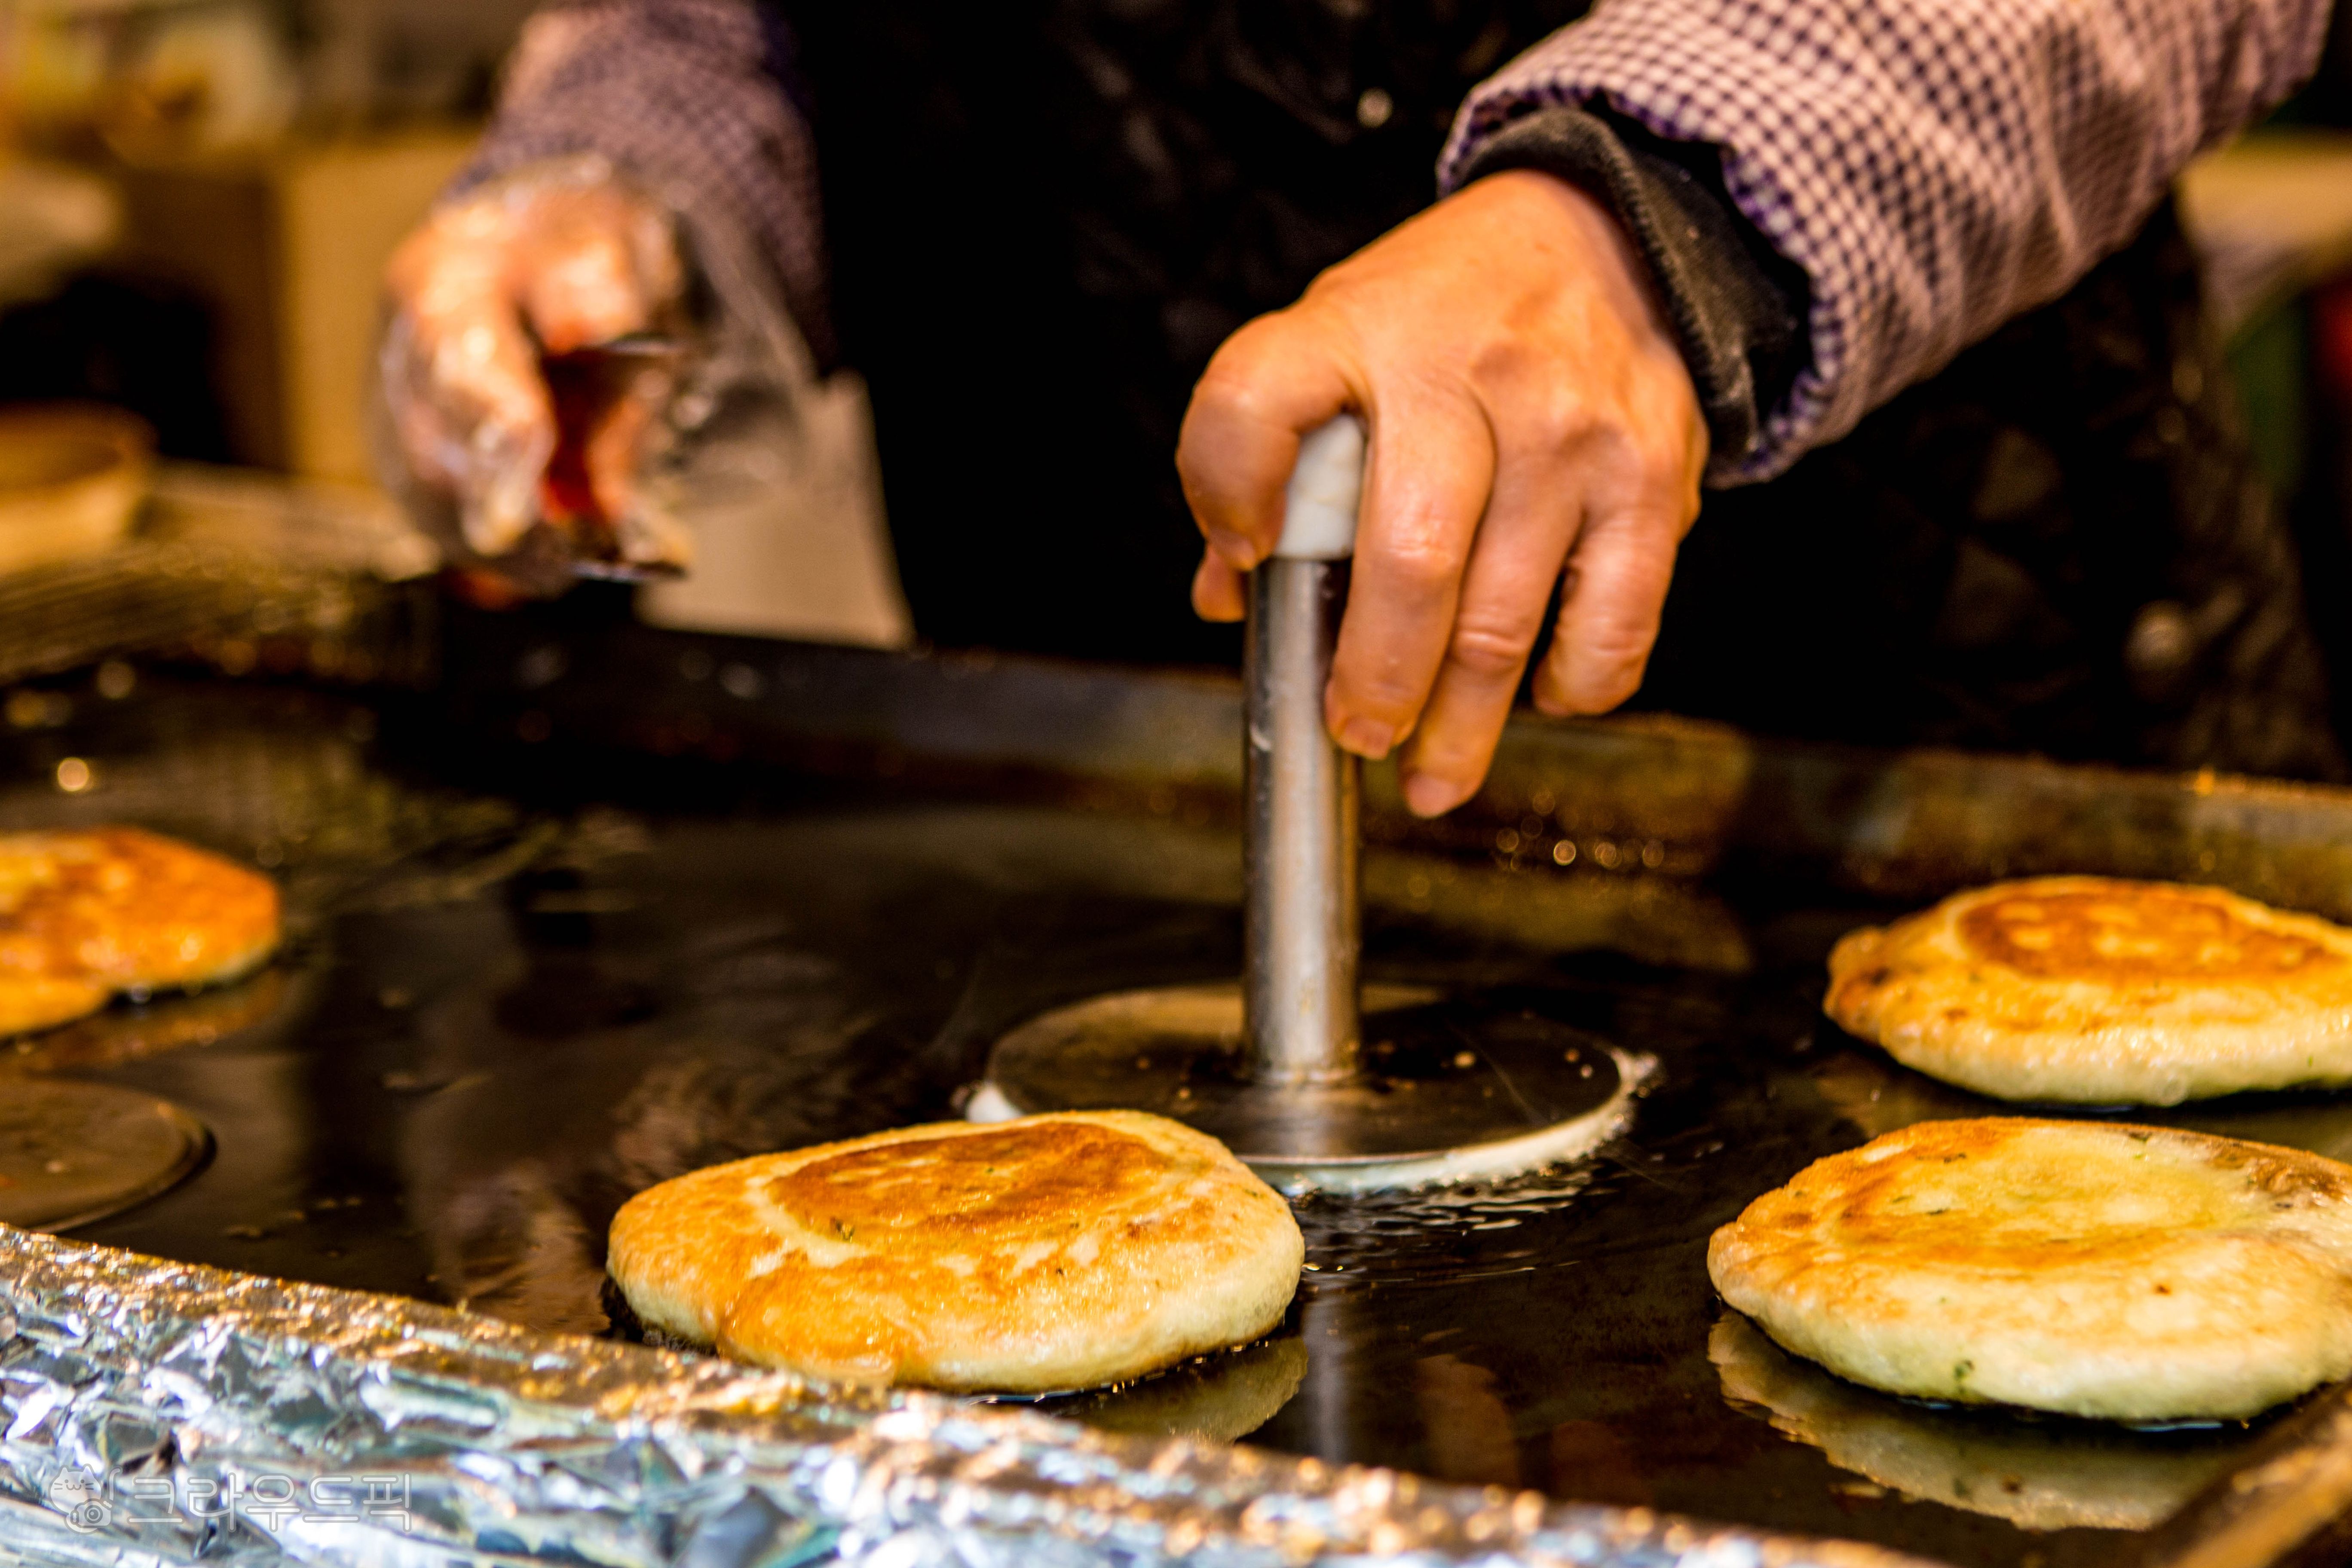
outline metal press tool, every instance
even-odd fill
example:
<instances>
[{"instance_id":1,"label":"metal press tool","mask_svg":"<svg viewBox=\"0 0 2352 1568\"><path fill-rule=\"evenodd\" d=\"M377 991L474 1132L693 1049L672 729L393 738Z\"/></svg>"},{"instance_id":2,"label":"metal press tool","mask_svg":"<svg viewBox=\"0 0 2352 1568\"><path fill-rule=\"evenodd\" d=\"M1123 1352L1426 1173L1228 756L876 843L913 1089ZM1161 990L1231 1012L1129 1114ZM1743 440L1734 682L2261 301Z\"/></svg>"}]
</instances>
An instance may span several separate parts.
<instances>
[{"instance_id":1,"label":"metal press tool","mask_svg":"<svg viewBox=\"0 0 2352 1568\"><path fill-rule=\"evenodd\" d=\"M1622 1057L1602 1041L1520 1005L1405 985L1360 984L1360 762L1331 741L1323 701L1345 605L1368 444L1361 422L1345 415L1306 437L1288 488L1284 530L1274 554L1251 575L1245 655L1244 967L1240 986L1228 982L1116 993L1054 1011L1024 1025L998 1044L971 1113L982 1119L1066 1110L1134 1109L1172 1117L1218 1137L1268 1180L1287 1190L1364 1191L1507 1175L1582 1153L1616 1132L1628 1114L1631 1087Z\"/></svg>"}]
</instances>

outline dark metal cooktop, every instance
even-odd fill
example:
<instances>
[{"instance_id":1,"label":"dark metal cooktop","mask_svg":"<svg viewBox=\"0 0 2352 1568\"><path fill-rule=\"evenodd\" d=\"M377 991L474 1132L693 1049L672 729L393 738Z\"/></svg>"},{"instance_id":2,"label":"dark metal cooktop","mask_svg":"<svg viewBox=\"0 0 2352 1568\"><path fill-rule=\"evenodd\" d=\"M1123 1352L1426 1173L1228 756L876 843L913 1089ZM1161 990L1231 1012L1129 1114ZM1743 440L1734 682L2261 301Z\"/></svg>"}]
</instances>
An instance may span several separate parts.
<instances>
[{"instance_id":1,"label":"dark metal cooktop","mask_svg":"<svg viewBox=\"0 0 2352 1568\"><path fill-rule=\"evenodd\" d=\"M415 710L290 689L173 687L152 679L119 700L64 682L55 705L10 734L0 827L132 819L273 868L288 887L293 937L282 963L237 989L149 1002L0 1051L1 1072L106 1083L173 1100L211 1130L211 1163L163 1197L70 1235L168 1258L448 1301L540 1327L612 1333L601 1239L615 1206L645 1184L722 1158L950 1115L995 1037L1047 1006L1114 988L1230 976L1238 958L1238 840L1181 798L1133 816L898 786L637 767L591 748L482 747ZM1069 1415L1133 1430L1197 1431L1341 1460L1884 1543L1969 1565L2121 1563L2144 1530L2242 1458L2262 1431L2231 1426L2144 1433L1928 1407L1869 1394L1786 1358L1719 1307L1702 1266L1709 1231L1811 1159L1918 1118L1990 1110L1842 1037L1818 1018L1822 956L1838 933L1885 910L1852 896L1648 876L1633 844L1617 866L1546 878L1515 919L1513 862L1380 861L1368 875L1370 977L1510 999L1656 1061L1633 1131L1582 1168L1497 1190L1298 1205L1310 1258L1296 1309L1275 1342L1124 1391L1057 1402ZM2326 1096L2232 1100L2164 1121L2352 1153L2352 1113ZM1685 954L1695 967L1641 963L1625 952Z\"/></svg>"}]
</instances>

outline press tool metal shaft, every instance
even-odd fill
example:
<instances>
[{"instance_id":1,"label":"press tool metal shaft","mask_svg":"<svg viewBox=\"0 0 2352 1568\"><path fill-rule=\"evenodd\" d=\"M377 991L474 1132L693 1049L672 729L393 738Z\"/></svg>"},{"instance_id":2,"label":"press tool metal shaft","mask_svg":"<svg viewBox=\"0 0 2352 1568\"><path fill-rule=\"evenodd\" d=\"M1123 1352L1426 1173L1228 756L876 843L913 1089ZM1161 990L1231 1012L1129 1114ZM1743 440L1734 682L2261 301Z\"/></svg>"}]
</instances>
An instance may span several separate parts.
<instances>
[{"instance_id":1,"label":"press tool metal shaft","mask_svg":"<svg viewBox=\"0 0 2352 1568\"><path fill-rule=\"evenodd\" d=\"M1362 423L1345 415L1305 437L1286 497L1285 526L1274 552L1250 576L1244 664L1244 963L1242 981L1117 992L1034 1017L999 1042L971 1114L989 1118L1055 1110L1136 1109L1174 1118L1214 1135L1269 1180L1289 1190L1364 1191L1513 1173L1596 1146L1627 1117L1631 1088L1607 1044L1517 1000L1360 983L1360 763L1331 740L1324 710L1349 585L1368 442Z\"/></svg>"},{"instance_id":2,"label":"press tool metal shaft","mask_svg":"<svg viewBox=\"0 0 2352 1568\"><path fill-rule=\"evenodd\" d=\"M1271 1084L1331 1083L1354 1075L1360 1055L1360 762L1335 744L1325 721L1325 700L1350 574L1365 449L1364 427L1353 416L1342 416L1305 437L1288 490L1284 531L1273 554L1250 575L1245 648L1244 1012L1251 1078Z\"/></svg>"}]
</instances>

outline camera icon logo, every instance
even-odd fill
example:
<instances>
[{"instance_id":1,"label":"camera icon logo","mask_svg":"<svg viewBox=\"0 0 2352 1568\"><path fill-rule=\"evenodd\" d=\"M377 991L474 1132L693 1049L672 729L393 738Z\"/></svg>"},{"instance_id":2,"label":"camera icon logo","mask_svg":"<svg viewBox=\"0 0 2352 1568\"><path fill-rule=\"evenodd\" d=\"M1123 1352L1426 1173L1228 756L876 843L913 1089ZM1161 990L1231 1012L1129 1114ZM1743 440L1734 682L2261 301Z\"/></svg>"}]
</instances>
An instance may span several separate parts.
<instances>
[{"instance_id":1,"label":"camera icon logo","mask_svg":"<svg viewBox=\"0 0 2352 1568\"><path fill-rule=\"evenodd\" d=\"M47 1495L51 1505L62 1515L68 1529L77 1534L94 1534L110 1524L113 1507L100 1497L101 1489L98 1479L84 1468L73 1468L59 1472L47 1485Z\"/></svg>"}]
</instances>

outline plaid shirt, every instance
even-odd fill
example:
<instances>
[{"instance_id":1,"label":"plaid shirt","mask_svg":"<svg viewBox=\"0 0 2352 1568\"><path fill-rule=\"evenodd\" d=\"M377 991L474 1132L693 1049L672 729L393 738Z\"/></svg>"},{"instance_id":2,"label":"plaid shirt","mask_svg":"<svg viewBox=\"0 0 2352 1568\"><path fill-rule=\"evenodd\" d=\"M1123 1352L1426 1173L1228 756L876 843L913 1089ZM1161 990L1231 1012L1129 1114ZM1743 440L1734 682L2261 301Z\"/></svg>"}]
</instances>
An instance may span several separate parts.
<instances>
[{"instance_id":1,"label":"plaid shirt","mask_svg":"<svg viewBox=\"0 0 2352 1568\"><path fill-rule=\"evenodd\" d=\"M820 365L835 358L814 153L806 119L783 86L791 78L789 43L776 25L742 0L589 0L551 5L531 17L509 62L498 116L469 170L453 186L453 195L539 162L585 153L601 154L665 200L694 229L723 226L749 237L772 263L784 300Z\"/></svg>"},{"instance_id":2,"label":"plaid shirt","mask_svg":"<svg viewBox=\"0 0 2352 1568\"><path fill-rule=\"evenodd\" d=\"M1851 429L1868 413L2020 312L2055 298L2136 232L2191 155L2231 135L2288 94L2316 64L2326 27L2328 0L1604 0L1591 16L1520 57L1471 95L1440 167L1447 183L1502 126L1547 104L1603 104L1669 139L1711 143L1722 151L1727 190L1747 218L1810 277L1811 361L1780 406L1764 415L1761 442L1729 479L1763 479Z\"/></svg>"},{"instance_id":3,"label":"plaid shirt","mask_svg":"<svg viewBox=\"0 0 2352 1568\"><path fill-rule=\"evenodd\" d=\"M2326 24L2327 0L1603 0L1591 15L1530 50L1475 91L1462 110L1439 172L1448 189L1488 140L1519 118L1554 105L1601 106L1669 140L1712 144L1722 152L1726 190L1739 212L1810 279L1810 361L1776 407L1762 412L1759 440L1713 476L1719 483L1769 478L2024 310L2053 299L2134 234L2189 156L2236 132L2285 95L2316 62ZM543 12L525 36L499 117L469 183L555 155L597 151L677 199L692 223L733 223L773 257L786 298L822 359L830 357L823 250L809 133L789 94L780 31L741 0L588 0Z\"/></svg>"}]
</instances>

